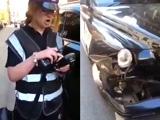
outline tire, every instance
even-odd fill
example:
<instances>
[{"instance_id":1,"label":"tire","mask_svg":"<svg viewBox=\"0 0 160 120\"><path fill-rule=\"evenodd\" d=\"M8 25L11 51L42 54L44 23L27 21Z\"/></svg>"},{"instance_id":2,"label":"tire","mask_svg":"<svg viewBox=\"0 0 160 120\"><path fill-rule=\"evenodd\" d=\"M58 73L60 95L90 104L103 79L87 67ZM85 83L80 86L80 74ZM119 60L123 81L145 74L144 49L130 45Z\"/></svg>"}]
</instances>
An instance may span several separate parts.
<instances>
[{"instance_id":1,"label":"tire","mask_svg":"<svg viewBox=\"0 0 160 120\"><path fill-rule=\"evenodd\" d=\"M17 25L14 25L15 28L17 28Z\"/></svg>"},{"instance_id":2,"label":"tire","mask_svg":"<svg viewBox=\"0 0 160 120\"><path fill-rule=\"evenodd\" d=\"M3 28L2 24L1 26L0 24L0 30L4 29Z\"/></svg>"}]
</instances>

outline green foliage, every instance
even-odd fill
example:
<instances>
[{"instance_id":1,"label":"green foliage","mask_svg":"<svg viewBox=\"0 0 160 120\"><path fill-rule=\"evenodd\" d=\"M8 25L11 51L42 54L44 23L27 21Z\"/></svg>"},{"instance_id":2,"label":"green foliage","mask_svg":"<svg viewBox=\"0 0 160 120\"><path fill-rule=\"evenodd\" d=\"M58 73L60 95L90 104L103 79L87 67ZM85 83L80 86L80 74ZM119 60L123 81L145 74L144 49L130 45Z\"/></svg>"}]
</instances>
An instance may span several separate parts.
<instances>
[{"instance_id":1,"label":"green foliage","mask_svg":"<svg viewBox=\"0 0 160 120\"><path fill-rule=\"evenodd\" d=\"M7 23L9 22L9 15L7 10L4 10L0 9L0 21Z\"/></svg>"}]
</instances>

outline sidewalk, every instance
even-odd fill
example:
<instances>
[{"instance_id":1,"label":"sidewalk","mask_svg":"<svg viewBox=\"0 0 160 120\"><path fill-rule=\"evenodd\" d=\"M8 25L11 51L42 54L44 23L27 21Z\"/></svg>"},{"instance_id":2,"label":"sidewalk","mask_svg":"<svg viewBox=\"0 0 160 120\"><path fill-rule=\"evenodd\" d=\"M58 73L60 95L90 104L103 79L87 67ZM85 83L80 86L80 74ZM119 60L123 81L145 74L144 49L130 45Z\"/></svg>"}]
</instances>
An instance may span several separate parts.
<instances>
[{"instance_id":1,"label":"sidewalk","mask_svg":"<svg viewBox=\"0 0 160 120\"><path fill-rule=\"evenodd\" d=\"M7 76L7 71L5 67L5 65L7 57L7 47L5 43L5 41L8 37L15 29L13 28L6 27L1 30L0 31L0 37L1 35L0 42L1 40L0 45L0 52L1 50L0 55L0 108L6 107L10 110L12 110L14 106L15 97L14 96L14 90L15 84L10 81L9 80Z\"/></svg>"}]
</instances>

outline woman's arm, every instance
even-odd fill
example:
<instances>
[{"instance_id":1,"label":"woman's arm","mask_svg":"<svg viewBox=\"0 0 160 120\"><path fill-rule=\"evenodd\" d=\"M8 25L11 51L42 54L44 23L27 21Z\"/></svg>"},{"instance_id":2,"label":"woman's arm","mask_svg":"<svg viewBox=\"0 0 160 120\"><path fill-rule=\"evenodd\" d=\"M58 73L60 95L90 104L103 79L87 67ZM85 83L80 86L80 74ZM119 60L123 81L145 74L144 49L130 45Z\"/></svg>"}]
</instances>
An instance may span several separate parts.
<instances>
[{"instance_id":1,"label":"woman's arm","mask_svg":"<svg viewBox=\"0 0 160 120\"><path fill-rule=\"evenodd\" d=\"M11 67L13 66L9 67L7 67L7 71L9 79L13 82L18 82L16 81L20 80L25 76L32 70L35 65L35 63L33 61L34 57L33 59L33 56L31 56L24 61L20 63L15 66Z\"/></svg>"},{"instance_id":2,"label":"woman's arm","mask_svg":"<svg viewBox=\"0 0 160 120\"><path fill-rule=\"evenodd\" d=\"M54 48L48 48L44 50L36 53L35 55L32 55L24 61L14 66L7 66L7 71L9 79L13 82L18 82L16 81L20 80L28 74L33 68L35 66L34 59L35 57L38 61L39 60L46 58L48 58L52 61L50 62L53 63L53 61L57 59L57 53Z\"/></svg>"}]
</instances>

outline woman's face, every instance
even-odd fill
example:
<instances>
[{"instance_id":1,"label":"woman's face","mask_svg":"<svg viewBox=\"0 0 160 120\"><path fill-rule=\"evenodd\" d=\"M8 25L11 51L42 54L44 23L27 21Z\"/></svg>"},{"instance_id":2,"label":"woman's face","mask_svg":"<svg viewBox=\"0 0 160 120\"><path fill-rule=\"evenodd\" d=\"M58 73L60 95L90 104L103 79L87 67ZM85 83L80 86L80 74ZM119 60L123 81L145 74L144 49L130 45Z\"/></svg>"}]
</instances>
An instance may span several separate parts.
<instances>
[{"instance_id":1,"label":"woman's face","mask_svg":"<svg viewBox=\"0 0 160 120\"><path fill-rule=\"evenodd\" d=\"M34 19L37 24L41 27L43 28L50 27L51 26L51 22L53 18L54 12L54 11L42 9L40 9L36 11L34 15Z\"/></svg>"}]
</instances>

